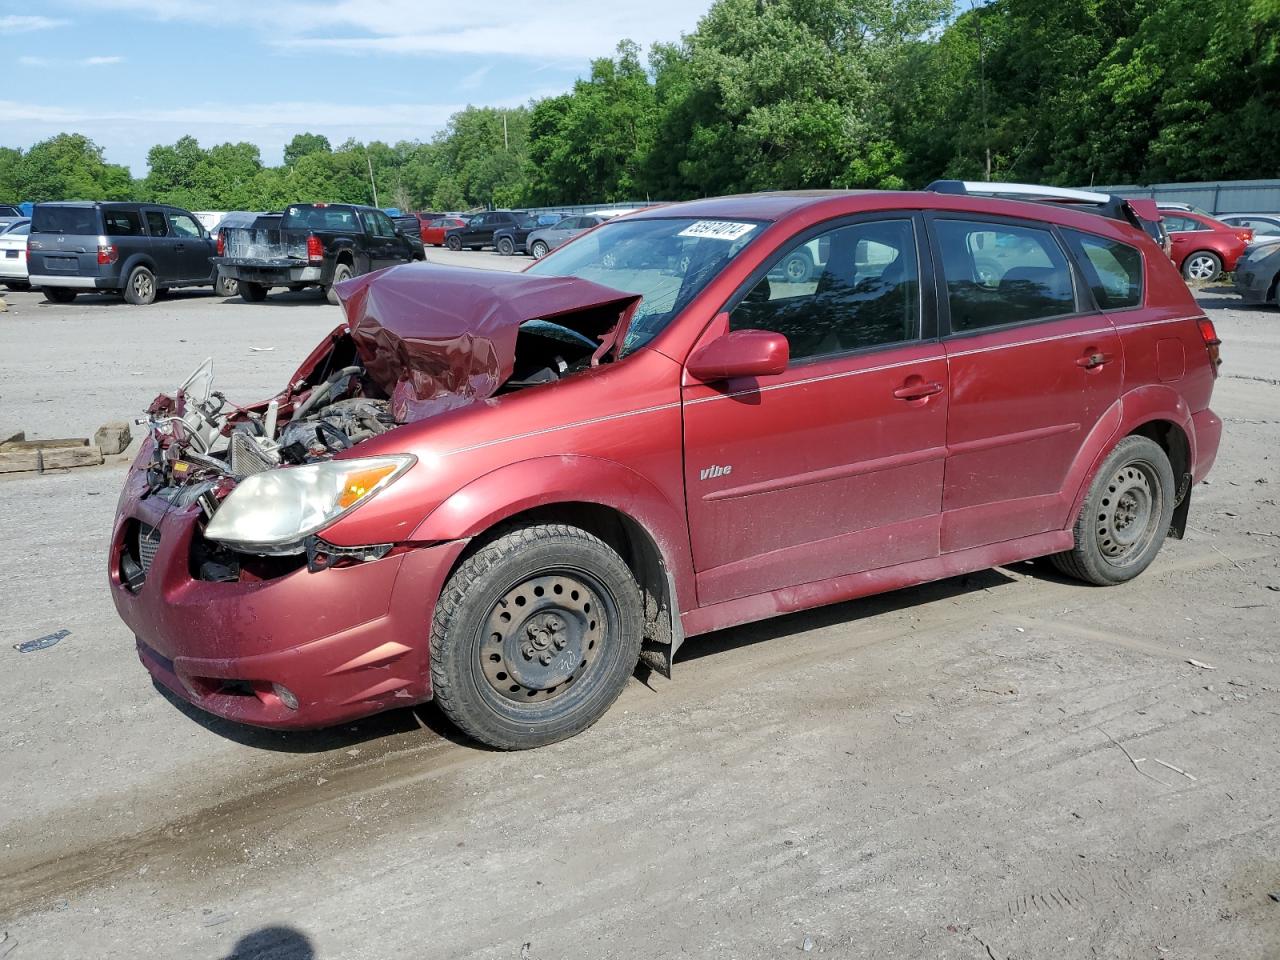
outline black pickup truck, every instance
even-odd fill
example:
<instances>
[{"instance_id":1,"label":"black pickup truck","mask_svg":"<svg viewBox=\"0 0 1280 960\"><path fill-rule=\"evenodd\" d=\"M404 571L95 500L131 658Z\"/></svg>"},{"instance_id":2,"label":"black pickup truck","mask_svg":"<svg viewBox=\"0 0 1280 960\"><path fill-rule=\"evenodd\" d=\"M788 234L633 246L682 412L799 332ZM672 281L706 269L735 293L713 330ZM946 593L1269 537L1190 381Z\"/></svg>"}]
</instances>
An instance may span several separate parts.
<instances>
[{"instance_id":1,"label":"black pickup truck","mask_svg":"<svg viewBox=\"0 0 1280 960\"><path fill-rule=\"evenodd\" d=\"M216 263L219 276L236 280L240 296L247 302L261 302L272 287L280 286L295 290L314 285L324 290L330 303L338 303L333 286L346 279L393 265L423 258L422 248L406 239L383 211L367 206L316 203L288 205L278 222L263 217L249 226L222 230Z\"/></svg>"}]
</instances>

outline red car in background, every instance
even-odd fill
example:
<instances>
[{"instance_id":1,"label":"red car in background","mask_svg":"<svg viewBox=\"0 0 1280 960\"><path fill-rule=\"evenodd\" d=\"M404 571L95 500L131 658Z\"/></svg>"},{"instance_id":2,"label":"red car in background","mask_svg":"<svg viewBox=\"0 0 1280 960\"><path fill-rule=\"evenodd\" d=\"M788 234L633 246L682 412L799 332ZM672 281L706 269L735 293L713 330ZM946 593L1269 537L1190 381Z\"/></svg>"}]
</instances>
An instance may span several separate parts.
<instances>
[{"instance_id":1,"label":"red car in background","mask_svg":"<svg viewBox=\"0 0 1280 960\"><path fill-rule=\"evenodd\" d=\"M464 226L467 222L461 217L439 217L431 220L423 225L421 236L424 244L439 247L444 246L446 232L452 228Z\"/></svg>"},{"instance_id":2,"label":"red car in background","mask_svg":"<svg viewBox=\"0 0 1280 960\"><path fill-rule=\"evenodd\" d=\"M1162 208L1160 212L1171 239L1172 259L1186 280L1207 281L1215 279L1224 272L1232 272L1245 248L1253 240L1253 230L1229 226L1207 215L1187 210Z\"/></svg>"},{"instance_id":3,"label":"red car in background","mask_svg":"<svg viewBox=\"0 0 1280 960\"><path fill-rule=\"evenodd\" d=\"M653 208L602 224L516 274L413 262L338 284L346 315L274 397L246 407L224 402L207 364L178 391L151 403L149 432L120 496L108 563L111 596L154 680L206 712L261 727L318 727L429 700L474 739L507 750L549 744L590 727L620 694L640 659L667 674L685 638L817 606L1041 556L1084 583L1116 585L1137 577L1186 526L1192 491L1213 466L1223 424L1210 408L1220 345L1212 324L1126 200L1008 184L1003 198L974 194L993 186L938 182L932 192L801 192L728 197ZM799 281L782 268L801 252L822 269Z\"/></svg>"}]
</instances>

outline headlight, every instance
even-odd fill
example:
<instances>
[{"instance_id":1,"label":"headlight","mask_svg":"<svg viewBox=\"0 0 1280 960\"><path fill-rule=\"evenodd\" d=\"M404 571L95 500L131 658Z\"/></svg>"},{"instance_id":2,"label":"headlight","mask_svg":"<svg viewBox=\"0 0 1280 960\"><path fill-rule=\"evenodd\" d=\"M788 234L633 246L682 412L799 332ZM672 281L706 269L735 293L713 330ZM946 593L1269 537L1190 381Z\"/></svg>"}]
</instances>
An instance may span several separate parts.
<instances>
[{"instance_id":1,"label":"headlight","mask_svg":"<svg viewBox=\"0 0 1280 960\"><path fill-rule=\"evenodd\" d=\"M223 501L205 529L205 537L245 550L266 553L288 553L300 550L302 540L337 520L390 484L416 461L411 455L399 455L334 461L269 470L245 478Z\"/></svg>"}]
</instances>

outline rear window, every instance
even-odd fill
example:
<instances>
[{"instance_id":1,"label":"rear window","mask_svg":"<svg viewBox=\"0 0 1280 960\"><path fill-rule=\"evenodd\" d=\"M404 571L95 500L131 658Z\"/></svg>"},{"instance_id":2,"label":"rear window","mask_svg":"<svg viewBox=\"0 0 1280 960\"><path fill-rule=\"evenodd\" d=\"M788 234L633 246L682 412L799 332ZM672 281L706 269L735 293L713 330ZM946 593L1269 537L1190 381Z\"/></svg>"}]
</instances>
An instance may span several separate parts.
<instances>
[{"instance_id":1,"label":"rear window","mask_svg":"<svg viewBox=\"0 0 1280 960\"><path fill-rule=\"evenodd\" d=\"M120 209L110 209L102 211L106 235L115 237L134 236L140 236L144 233L140 215L136 210Z\"/></svg>"},{"instance_id":2,"label":"rear window","mask_svg":"<svg viewBox=\"0 0 1280 960\"><path fill-rule=\"evenodd\" d=\"M1067 241L1083 270L1099 306L1104 309L1124 309L1141 305L1143 297L1143 269L1141 253L1135 248L1121 242L1071 230L1064 230Z\"/></svg>"},{"instance_id":3,"label":"rear window","mask_svg":"<svg viewBox=\"0 0 1280 960\"><path fill-rule=\"evenodd\" d=\"M37 205L34 209L32 220L32 233L58 233L76 235L100 235L98 208L91 207L78 207Z\"/></svg>"},{"instance_id":4,"label":"rear window","mask_svg":"<svg viewBox=\"0 0 1280 960\"><path fill-rule=\"evenodd\" d=\"M301 205L287 207L283 216L282 229L308 229L346 231L359 230L354 211L348 207L340 207Z\"/></svg>"},{"instance_id":5,"label":"rear window","mask_svg":"<svg viewBox=\"0 0 1280 960\"><path fill-rule=\"evenodd\" d=\"M15 207L8 205L0 205L0 217L18 217L22 216L21 212Z\"/></svg>"}]
</instances>

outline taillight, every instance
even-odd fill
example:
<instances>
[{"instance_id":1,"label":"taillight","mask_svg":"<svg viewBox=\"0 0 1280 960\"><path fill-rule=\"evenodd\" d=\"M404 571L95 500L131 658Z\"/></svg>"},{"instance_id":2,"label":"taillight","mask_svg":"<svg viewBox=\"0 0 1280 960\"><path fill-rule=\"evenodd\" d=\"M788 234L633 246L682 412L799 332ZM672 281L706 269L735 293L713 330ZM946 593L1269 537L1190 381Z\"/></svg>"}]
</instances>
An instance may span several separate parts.
<instances>
[{"instance_id":1,"label":"taillight","mask_svg":"<svg viewBox=\"0 0 1280 960\"><path fill-rule=\"evenodd\" d=\"M307 258L309 263L318 264L322 262L324 257L323 243L317 235L312 234L307 237Z\"/></svg>"},{"instance_id":2,"label":"taillight","mask_svg":"<svg viewBox=\"0 0 1280 960\"><path fill-rule=\"evenodd\" d=\"M118 252L117 248L114 244L104 243L100 242L97 246L97 263L100 265L107 265L115 263L118 259Z\"/></svg>"},{"instance_id":3,"label":"taillight","mask_svg":"<svg viewBox=\"0 0 1280 960\"><path fill-rule=\"evenodd\" d=\"M216 254L219 258L225 256L226 244L225 232L219 231L216 242Z\"/></svg>"},{"instance_id":4,"label":"taillight","mask_svg":"<svg viewBox=\"0 0 1280 960\"><path fill-rule=\"evenodd\" d=\"M1213 322L1207 318L1198 319L1198 325L1215 374L1221 364L1220 353L1221 341L1217 334Z\"/></svg>"},{"instance_id":5,"label":"taillight","mask_svg":"<svg viewBox=\"0 0 1280 960\"><path fill-rule=\"evenodd\" d=\"M1247 244L1252 242L1254 238L1254 229L1243 229L1236 232L1237 233L1238 238Z\"/></svg>"}]
</instances>

